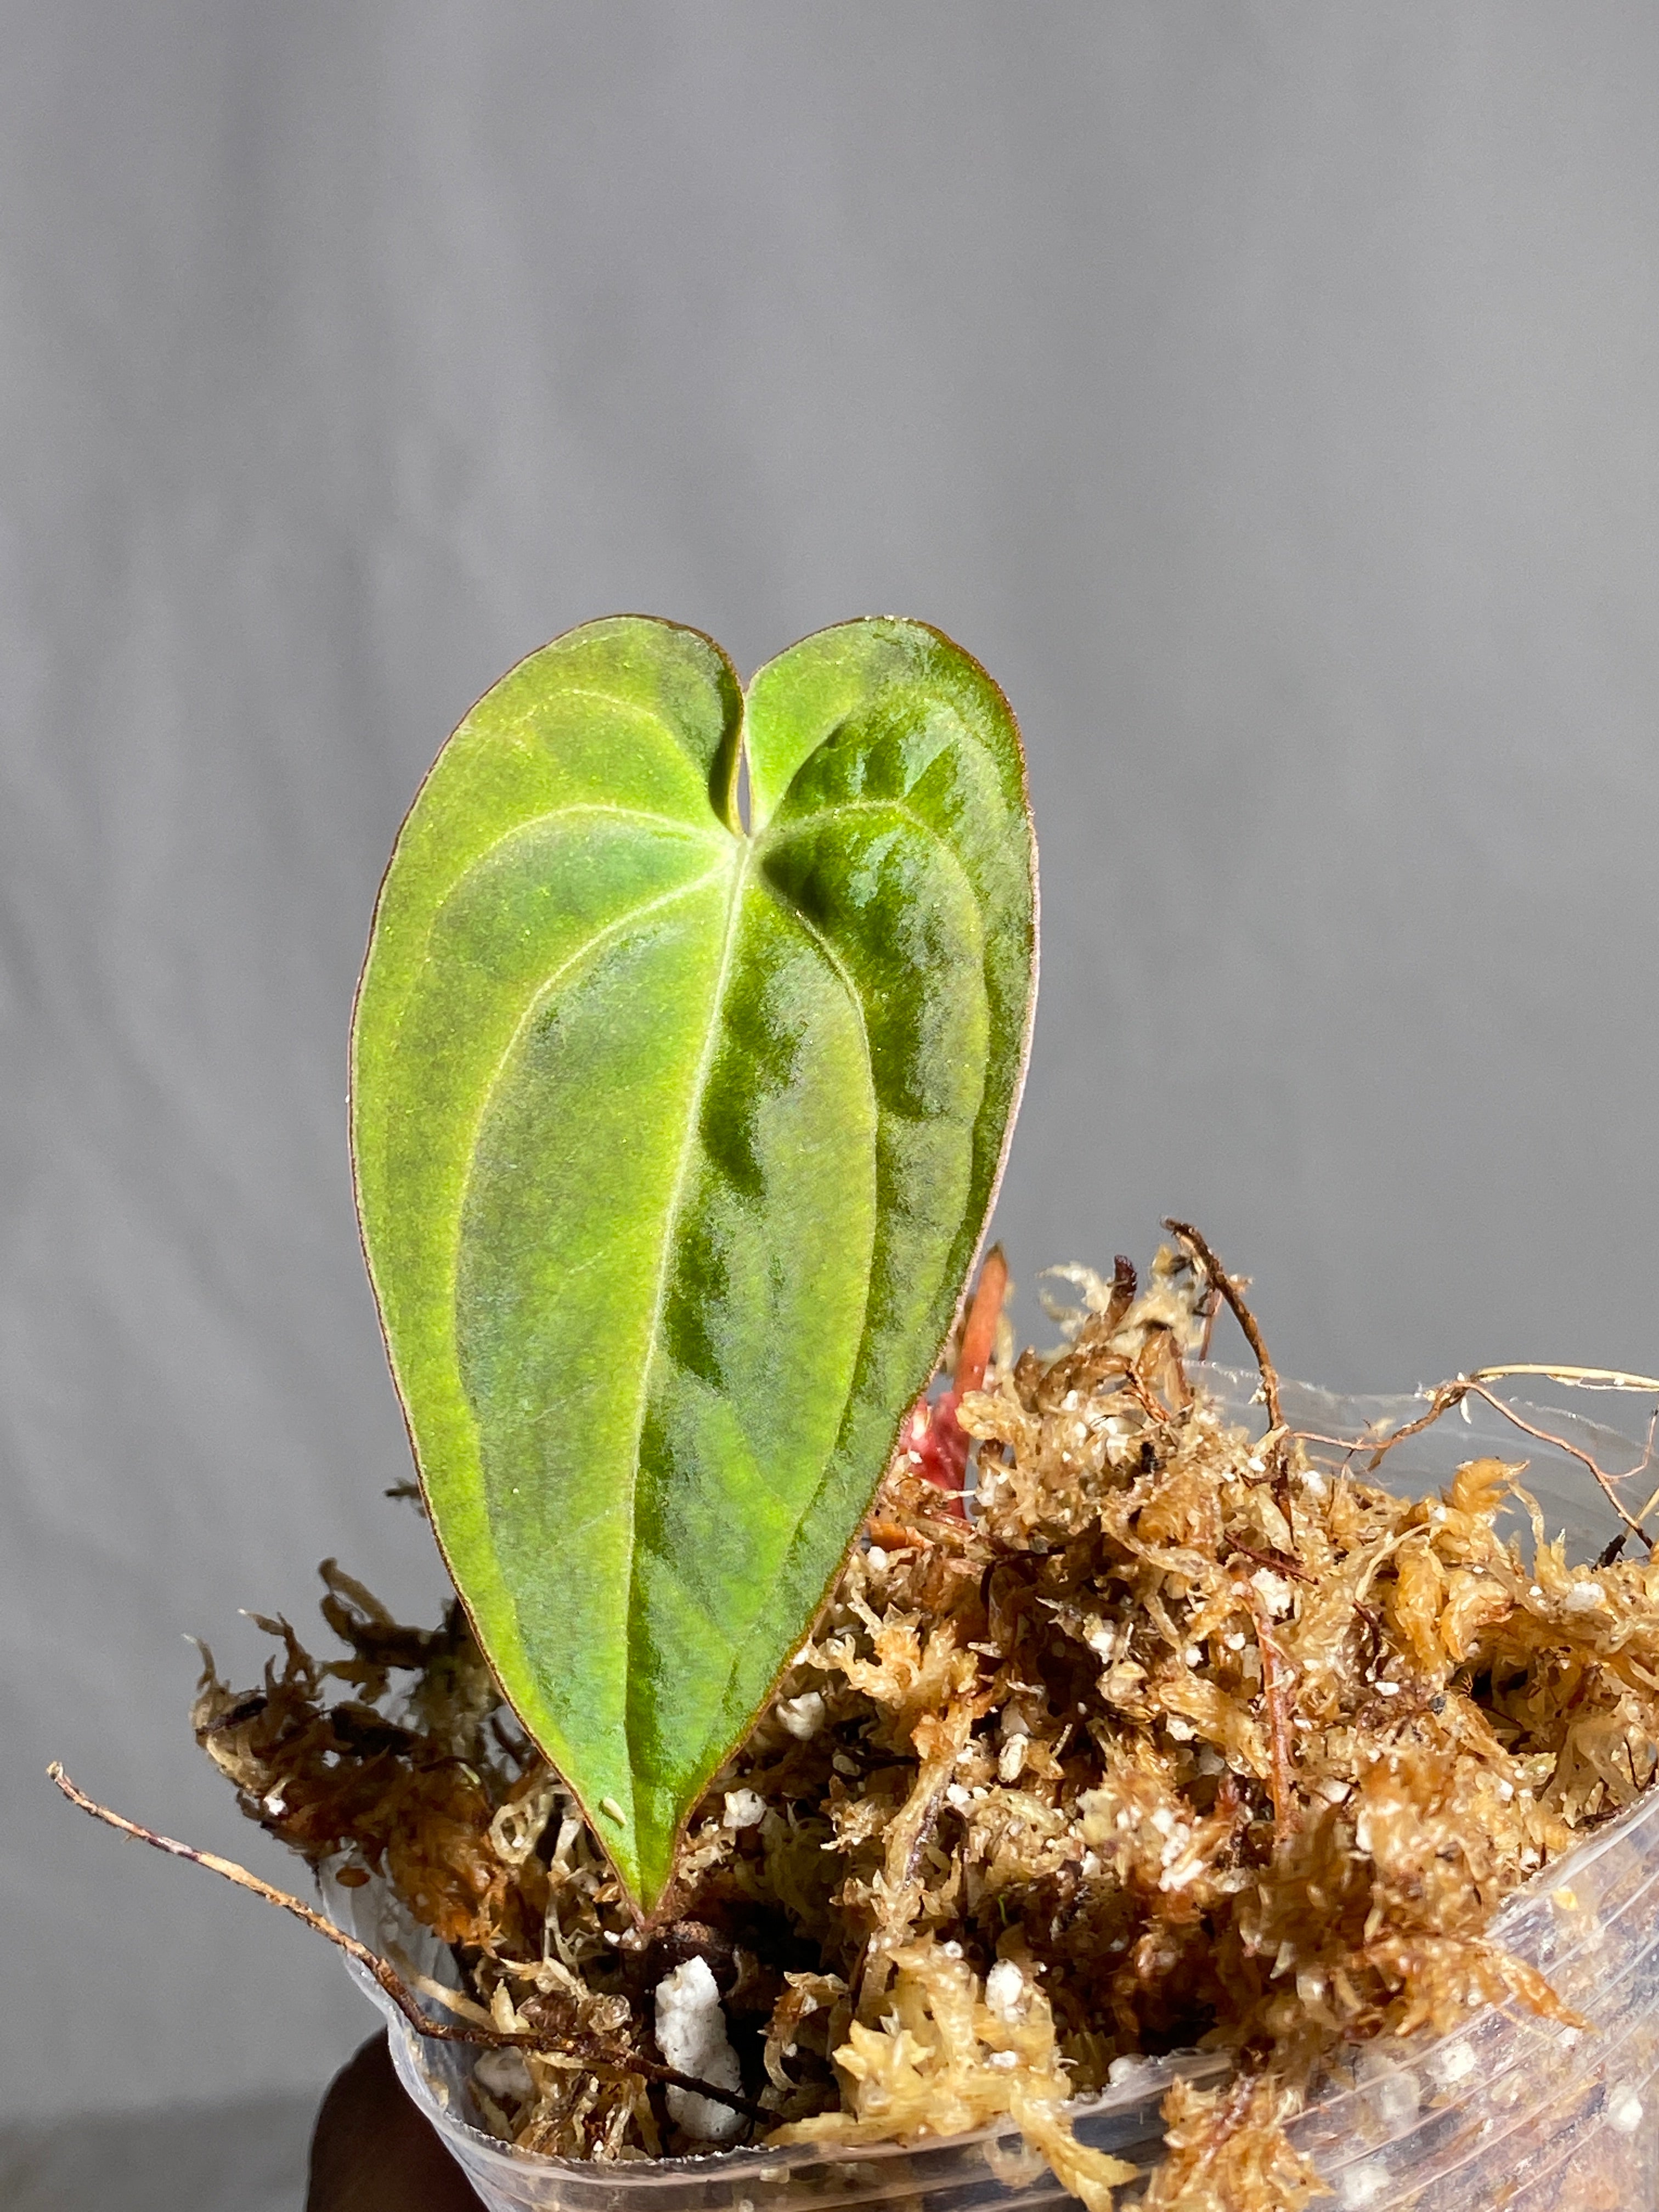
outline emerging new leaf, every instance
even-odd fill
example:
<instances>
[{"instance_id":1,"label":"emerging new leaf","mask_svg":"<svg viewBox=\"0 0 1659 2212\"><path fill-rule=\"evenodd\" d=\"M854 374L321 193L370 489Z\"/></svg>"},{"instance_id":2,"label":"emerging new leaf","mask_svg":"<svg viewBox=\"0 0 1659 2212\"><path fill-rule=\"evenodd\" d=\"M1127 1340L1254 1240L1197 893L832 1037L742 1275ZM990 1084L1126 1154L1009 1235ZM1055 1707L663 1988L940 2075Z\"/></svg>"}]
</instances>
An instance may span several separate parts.
<instances>
[{"instance_id":1,"label":"emerging new leaf","mask_svg":"<svg viewBox=\"0 0 1659 2212\"><path fill-rule=\"evenodd\" d=\"M909 621L861 620L809 637L758 672L745 700L727 658L698 632L623 617L583 626L526 659L482 699L441 751L401 831L379 902L353 1024L352 1143L363 1243L432 1520L452 1574L507 1698L575 1791L640 1906L662 1897L684 1819L799 1643L862 1521L907 1409L931 1374L988 1216L1023 1074L1036 979L1034 855L1018 732L1007 703L978 665L938 632ZM738 818L739 763L747 759L750 821Z\"/></svg>"}]
</instances>

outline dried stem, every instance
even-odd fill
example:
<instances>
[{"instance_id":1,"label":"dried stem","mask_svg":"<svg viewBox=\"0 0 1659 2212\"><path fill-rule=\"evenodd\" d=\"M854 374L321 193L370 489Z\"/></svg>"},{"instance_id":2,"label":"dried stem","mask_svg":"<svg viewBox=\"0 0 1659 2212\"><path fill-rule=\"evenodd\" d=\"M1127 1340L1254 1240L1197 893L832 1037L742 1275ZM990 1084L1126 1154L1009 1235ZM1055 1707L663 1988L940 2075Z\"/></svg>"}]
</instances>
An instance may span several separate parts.
<instances>
[{"instance_id":1,"label":"dried stem","mask_svg":"<svg viewBox=\"0 0 1659 2212\"><path fill-rule=\"evenodd\" d=\"M1214 1324L1223 1302L1221 1291L1212 1282L1206 1291L1202 1309L1202 1328L1197 1353L1198 1361L1202 1364L1209 1358Z\"/></svg>"},{"instance_id":2,"label":"dried stem","mask_svg":"<svg viewBox=\"0 0 1659 2212\"><path fill-rule=\"evenodd\" d=\"M1115 1255L1113 1284L1103 1320L1102 1334L1108 1338L1115 1332L1133 1304L1138 1286L1137 1273L1133 1262L1126 1255Z\"/></svg>"},{"instance_id":3,"label":"dried stem","mask_svg":"<svg viewBox=\"0 0 1659 2212\"><path fill-rule=\"evenodd\" d=\"M1285 1577L1310 1585L1316 1584L1317 1578L1282 1553L1260 1550L1235 1542L1231 1547L1232 1555L1243 1557Z\"/></svg>"},{"instance_id":4,"label":"dried stem","mask_svg":"<svg viewBox=\"0 0 1659 2212\"><path fill-rule=\"evenodd\" d=\"M1242 2125L1255 2089L1256 2071L1242 2068L1225 2098L1218 2101L1206 2130L1206 2148L1212 2153L1218 2152Z\"/></svg>"},{"instance_id":5,"label":"dried stem","mask_svg":"<svg viewBox=\"0 0 1659 2212\"><path fill-rule=\"evenodd\" d=\"M1270 1427L1264 1441L1266 1459L1276 1500L1287 1524L1294 1532L1294 1510L1291 1482L1291 1437L1284 1419L1278 1375L1257 1322L1244 1299L1238 1282L1226 1272L1207 1242L1194 1225L1168 1218L1164 1224L1186 1245L1202 1267L1212 1286L1212 1296L1224 1299L1234 1315L1257 1363ZM1206 1317L1203 1349L1207 1353L1212 1315Z\"/></svg>"},{"instance_id":6,"label":"dried stem","mask_svg":"<svg viewBox=\"0 0 1659 2212\"><path fill-rule=\"evenodd\" d=\"M1262 1666L1262 1693L1269 1725L1270 1754L1269 1789L1273 1809L1275 1845L1294 1834L1299 1824L1296 1805L1292 1759L1289 1673L1259 1594L1247 1581L1236 1585L1252 1617Z\"/></svg>"},{"instance_id":7,"label":"dried stem","mask_svg":"<svg viewBox=\"0 0 1659 2212\"><path fill-rule=\"evenodd\" d=\"M1234 1279L1227 1273L1205 1237L1191 1224L1166 1218L1164 1226L1187 1245L1203 1268L1211 1285L1230 1307L1243 1334L1260 1370L1263 1394L1271 1427L1277 1431L1285 1428L1279 1379L1258 1325Z\"/></svg>"},{"instance_id":8,"label":"dried stem","mask_svg":"<svg viewBox=\"0 0 1659 2212\"><path fill-rule=\"evenodd\" d=\"M576 2058L591 2070L638 2075L711 2099L763 2125L774 2124L777 2117L733 2092L631 2053L623 2054L550 2033L504 2031L478 2024L457 2027L434 2021L424 2012L407 1984L386 1960L290 1893L270 1885L238 1863L153 1831L100 1804L79 1788L56 1761L47 1770L48 1778L73 1804L125 1837L143 1842L167 1854L208 1869L289 1914L335 1945L369 1973L417 2033L430 2039L491 2047L556 2052Z\"/></svg>"}]
</instances>

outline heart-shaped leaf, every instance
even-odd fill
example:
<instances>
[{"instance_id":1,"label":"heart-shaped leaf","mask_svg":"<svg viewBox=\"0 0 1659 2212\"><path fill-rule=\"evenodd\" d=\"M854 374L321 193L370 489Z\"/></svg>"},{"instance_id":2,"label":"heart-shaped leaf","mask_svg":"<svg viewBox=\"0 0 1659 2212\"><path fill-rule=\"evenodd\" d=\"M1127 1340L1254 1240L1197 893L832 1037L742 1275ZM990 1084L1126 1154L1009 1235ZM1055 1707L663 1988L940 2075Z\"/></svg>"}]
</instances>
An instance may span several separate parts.
<instances>
[{"instance_id":1,"label":"heart-shaped leaf","mask_svg":"<svg viewBox=\"0 0 1659 2212\"><path fill-rule=\"evenodd\" d=\"M380 899L354 1020L352 1146L364 1246L432 1519L453 1576L507 1698L580 1797L634 1899L648 1910L663 1894L684 1820L805 1632L867 1510L906 1410L932 1372L990 1208L1024 1064L1036 975L1034 855L1018 732L1007 704L979 665L939 633L908 621L857 621L809 638L759 672L745 700L726 657L694 630L623 617L581 627L523 661L483 698L443 749L401 831ZM751 820L739 820L740 763L746 757Z\"/></svg>"}]
</instances>

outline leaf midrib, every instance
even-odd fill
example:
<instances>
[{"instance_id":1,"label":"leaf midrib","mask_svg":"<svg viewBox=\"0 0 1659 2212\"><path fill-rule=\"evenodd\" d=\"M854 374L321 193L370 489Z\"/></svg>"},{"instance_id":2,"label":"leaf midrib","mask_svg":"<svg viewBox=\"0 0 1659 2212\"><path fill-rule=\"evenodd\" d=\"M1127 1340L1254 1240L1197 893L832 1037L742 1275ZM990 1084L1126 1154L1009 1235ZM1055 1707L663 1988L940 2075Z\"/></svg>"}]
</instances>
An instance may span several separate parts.
<instances>
[{"instance_id":1,"label":"leaf midrib","mask_svg":"<svg viewBox=\"0 0 1659 2212\"><path fill-rule=\"evenodd\" d=\"M864 1001L838 952L810 917L786 898L762 872L758 879L779 911L806 933L836 976L848 998L857 1024L873 1113L878 1123L883 1112L875 1081L873 1059ZM860 1365L870 1334L870 1306L873 1284L873 1267L866 1286L858 1343L837 1424L836 1445L826 1460L812 1496L796 1519L796 1535L810 1517L834 1471ZM734 1642L730 1665L720 1702L722 1711L741 1664L747 1639L754 1626L752 1614L742 1640ZM767 840L756 840L757 849Z\"/></svg>"},{"instance_id":2,"label":"leaf midrib","mask_svg":"<svg viewBox=\"0 0 1659 2212\"><path fill-rule=\"evenodd\" d=\"M701 1106L713 1064L739 928L743 895L756 853L755 841L745 836L736 841L738 851L724 931L720 966L710 1002L707 1030L690 1093L685 1129L669 1201L666 1206L631 1448L628 1515L629 1590L624 1632L623 1733L629 1756L629 1812L635 1838L639 1834L638 1805L633 1790L634 1777L641 1771L635 1739L635 1626L639 1612L639 1555L637 1502L643 1431L659 1352L667 1288L691 1164L698 1143Z\"/></svg>"},{"instance_id":3,"label":"leaf midrib","mask_svg":"<svg viewBox=\"0 0 1659 2212\"><path fill-rule=\"evenodd\" d=\"M757 878L781 913L809 937L842 984L857 1024L873 1110L878 1122L892 1113L880 1103L866 1011L862 995L834 945L799 906L786 897L762 868ZM758 854L821 823L826 817L849 812L881 812L893 815L923 832L958 876L966 880L959 859L939 830L899 800L878 799L842 803L817 809L792 822L778 823L775 816L753 843ZM797 1532L807 1522L835 1473L860 1369L871 1334L870 1307L874 1281L873 1269L866 1290L858 1345L837 1425L836 1445L826 1461L811 1498L797 1518ZM734 1646L721 1701L722 1710L742 1662L743 1644Z\"/></svg>"}]
</instances>

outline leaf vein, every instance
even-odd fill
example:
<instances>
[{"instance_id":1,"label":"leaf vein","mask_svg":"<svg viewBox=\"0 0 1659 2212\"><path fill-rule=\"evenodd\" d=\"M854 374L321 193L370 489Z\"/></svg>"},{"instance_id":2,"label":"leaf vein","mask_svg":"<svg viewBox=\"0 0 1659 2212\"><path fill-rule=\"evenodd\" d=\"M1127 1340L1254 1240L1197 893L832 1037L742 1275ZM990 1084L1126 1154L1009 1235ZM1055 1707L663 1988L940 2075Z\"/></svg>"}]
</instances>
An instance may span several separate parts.
<instances>
[{"instance_id":1,"label":"leaf vein","mask_svg":"<svg viewBox=\"0 0 1659 2212\"><path fill-rule=\"evenodd\" d=\"M781 843L836 817L856 813L883 813L894 815L924 834L960 867L960 856L950 839L935 825L896 799L874 799L835 802L780 824L774 821L764 832L764 844Z\"/></svg>"},{"instance_id":2,"label":"leaf vein","mask_svg":"<svg viewBox=\"0 0 1659 2212\"><path fill-rule=\"evenodd\" d=\"M677 901L686 898L716 879L721 870L714 868L690 882L631 907L584 939L533 991L489 1074L480 1082L477 1110L468 1130L463 1155L469 1172L477 1158L479 1136L501 1079L520 1040L550 995L571 972L611 938ZM453 1311L458 1292L462 1221L465 1207L465 1186L455 1216L454 1234L450 1250L447 1294Z\"/></svg>"}]
</instances>

